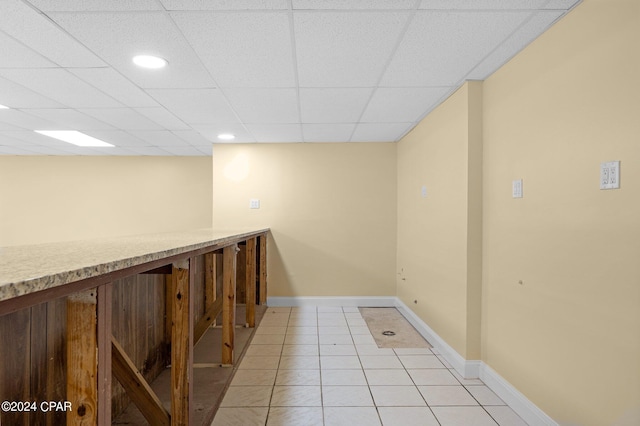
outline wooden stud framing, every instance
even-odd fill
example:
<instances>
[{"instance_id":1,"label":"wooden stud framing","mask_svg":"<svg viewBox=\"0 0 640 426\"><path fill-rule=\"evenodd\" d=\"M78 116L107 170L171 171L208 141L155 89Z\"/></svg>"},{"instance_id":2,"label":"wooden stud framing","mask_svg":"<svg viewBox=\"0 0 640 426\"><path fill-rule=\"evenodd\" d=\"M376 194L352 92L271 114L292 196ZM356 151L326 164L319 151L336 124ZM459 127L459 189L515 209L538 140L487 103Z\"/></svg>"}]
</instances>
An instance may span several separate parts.
<instances>
[{"instance_id":1,"label":"wooden stud framing","mask_svg":"<svg viewBox=\"0 0 640 426\"><path fill-rule=\"evenodd\" d=\"M214 252L204 254L205 266L205 309L208 311L217 298L217 257ZM215 316L210 324L215 324ZM199 339L195 339L196 343Z\"/></svg>"},{"instance_id":2,"label":"wooden stud framing","mask_svg":"<svg viewBox=\"0 0 640 426\"><path fill-rule=\"evenodd\" d=\"M65 327L64 316L66 311L66 343L60 349L66 348L66 368L62 365L64 356L54 356L55 341L48 336L41 349L36 346L40 341L31 340L27 349L46 353L46 368L60 373L60 377L53 374L46 374L46 398L53 400L64 396L65 388L53 389L55 384L63 383L66 369L66 400L72 403L72 411L67 412L67 425L111 425L112 374L122 383L128 394L151 424L166 425L188 425L193 419L193 353L194 339L199 339L213 322L218 314L222 311L222 364L230 365L234 364L234 346L236 299L238 291L246 291L247 325L255 327L256 275L260 291L260 303L266 303L266 234L254 233L223 242L232 245L222 248L215 245L75 282L62 286L0 302L0 313L8 314L32 307L32 329L53 329L56 324ZM112 294L112 280L143 274L166 274L165 339L171 350L171 415L164 407L126 353L112 335L112 304L118 306L116 293ZM205 255L205 315L194 325L194 286L196 271L195 256ZM238 242L243 242L246 237L246 261L238 261ZM58 298L59 308L53 302L45 309L36 305ZM148 335L129 329L124 331L134 333L134 340ZM39 381L31 381L30 386L37 389L43 387ZM154 300L149 300L147 308L159 302L161 294ZM27 350L26 357L34 363L34 359ZM55 419L47 417L46 421L49 425ZM222 287L222 296L217 291L218 286Z\"/></svg>"},{"instance_id":3,"label":"wooden stud framing","mask_svg":"<svg viewBox=\"0 0 640 426\"><path fill-rule=\"evenodd\" d=\"M217 274L216 255L212 252L204 255L205 263L205 306L209 307L214 301L215 303L217 297L216 292L216 278Z\"/></svg>"},{"instance_id":4,"label":"wooden stud framing","mask_svg":"<svg viewBox=\"0 0 640 426\"><path fill-rule=\"evenodd\" d=\"M193 387L193 331L194 327L193 310L193 288L195 268L189 266L194 264L194 257L187 261L173 264L172 281L173 292L172 301L171 376L171 424L175 426L180 425L188 425L193 411L192 403Z\"/></svg>"},{"instance_id":5,"label":"wooden stud framing","mask_svg":"<svg viewBox=\"0 0 640 426\"><path fill-rule=\"evenodd\" d=\"M67 425L96 425L98 420L98 378L97 297L97 289L90 289L69 296L67 300L67 399L72 405L72 410L67 413Z\"/></svg>"},{"instance_id":6,"label":"wooden stud framing","mask_svg":"<svg viewBox=\"0 0 640 426\"><path fill-rule=\"evenodd\" d=\"M234 345L235 323L235 302L236 280L236 257L239 247L235 244L224 248L223 253L223 311L222 318L222 365L232 365L234 360Z\"/></svg>"},{"instance_id":7,"label":"wooden stud framing","mask_svg":"<svg viewBox=\"0 0 640 426\"><path fill-rule=\"evenodd\" d=\"M256 293L256 238L247 239L246 246L246 266L245 271L246 299L245 303L246 309L246 322L248 327L255 327L255 315Z\"/></svg>"},{"instance_id":8,"label":"wooden stud framing","mask_svg":"<svg viewBox=\"0 0 640 426\"><path fill-rule=\"evenodd\" d=\"M267 300L267 272L266 241L267 237L266 234L263 234L258 237L259 243L259 282L260 304L266 304Z\"/></svg>"},{"instance_id":9,"label":"wooden stud framing","mask_svg":"<svg viewBox=\"0 0 640 426\"><path fill-rule=\"evenodd\" d=\"M117 341L112 335L111 340L111 350L113 362L113 374L121 384L128 395L143 415L151 425L167 426L171 425L171 417L149 385L142 375Z\"/></svg>"},{"instance_id":10,"label":"wooden stud framing","mask_svg":"<svg viewBox=\"0 0 640 426\"><path fill-rule=\"evenodd\" d=\"M112 332L112 284L108 283L98 287L97 302L97 328L98 350L98 425L111 425L111 410L112 380L112 360L110 351Z\"/></svg>"},{"instance_id":11,"label":"wooden stud framing","mask_svg":"<svg viewBox=\"0 0 640 426\"><path fill-rule=\"evenodd\" d=\"M223 299L219 299L212 303L209 307L203 316L198 322L195 327L194 332L194 346L200 340L210 326L214 323L216 318L222 310L222 303Z\"/></svg>"}]
</instances>

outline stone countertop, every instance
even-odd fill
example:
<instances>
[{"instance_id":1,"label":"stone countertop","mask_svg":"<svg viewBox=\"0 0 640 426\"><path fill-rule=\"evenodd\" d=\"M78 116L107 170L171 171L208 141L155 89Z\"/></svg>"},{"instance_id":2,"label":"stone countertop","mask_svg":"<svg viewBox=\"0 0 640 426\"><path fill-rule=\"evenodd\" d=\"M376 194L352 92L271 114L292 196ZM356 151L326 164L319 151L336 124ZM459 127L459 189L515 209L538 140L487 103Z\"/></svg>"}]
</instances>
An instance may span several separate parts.
<instances>
[{"instance_id":1,"label":"stone countertop","mask_svg":"<svg viewBox=\"0 0 640 426\"><path fill-rule=\"evenodd\" d=\"M222 230L202 229L200 230L98 239L19 246L0 247L0 301L55 287L153 261L211 246L223 246L228 242L267 232L268 229L234 230Z\"/></svg>"}]
</instances>

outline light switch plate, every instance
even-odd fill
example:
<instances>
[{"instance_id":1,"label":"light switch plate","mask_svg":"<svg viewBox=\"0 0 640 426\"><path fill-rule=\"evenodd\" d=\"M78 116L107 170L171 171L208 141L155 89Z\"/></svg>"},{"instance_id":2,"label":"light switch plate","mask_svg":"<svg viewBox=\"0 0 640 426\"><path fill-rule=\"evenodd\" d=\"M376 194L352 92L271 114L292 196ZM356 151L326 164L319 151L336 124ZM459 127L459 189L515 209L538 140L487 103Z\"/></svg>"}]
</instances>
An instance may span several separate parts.
<instances>
[{"instance_id":1,"label":"light switch plate","mask_svg":"<svg viewBox=\"0 0 640 426\"><path fill-rule=\"evenodd\" d=\"M250 209L259 209L260 207L260 200L258 199L250 199Z\"/></svg>"},{"instance_id":2,"label":"light switch plate","mask_svg":"<svg viewBox=\"0 0 640 426\"><path fill-rule=\"evenodd\" d=\"M620 189L620 161L613 161L601 163L600 168L600 190L615 189Z\"/></svg>"},{"instance_id":3,"label":"light switch plate","mask_svg":"<svg viewBox=\"0 0 640 426\"><path fill-rule=\"evenodd\" d=\"M422 198L426 198L427 196L427 190L426 186L422 186L421 189L421 196Z\"/></svg>"},{"instance_id":4,"label":"light switch plate","mask_svg":"<svg viewBox=\"0 0 640 426\"><path fill-rule=\"evenodd\" d=\"M520 179L518 180L514 180L512 183L512 197L515 198L523 198L523 181L524 180Z\"/></svg>"}]
</instances>

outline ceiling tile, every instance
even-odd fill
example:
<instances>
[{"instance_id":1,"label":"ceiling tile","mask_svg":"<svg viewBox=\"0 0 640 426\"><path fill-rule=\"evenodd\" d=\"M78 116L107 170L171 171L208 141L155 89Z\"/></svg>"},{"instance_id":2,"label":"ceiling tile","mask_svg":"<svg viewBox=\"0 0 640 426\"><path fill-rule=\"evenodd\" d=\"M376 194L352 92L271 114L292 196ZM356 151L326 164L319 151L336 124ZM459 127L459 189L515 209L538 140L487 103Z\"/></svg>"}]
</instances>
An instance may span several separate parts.
<instances>
[{"instance_id":1,"label":"ceiling tile","mask_svg":"<svg viewBox=\"0 0 640 426\"><path fill-rule=\"evenodd\" d=\"M413 123L359 123L356 128L351 139L352 142L387 142L396 141L406 133L413 125Z\"/></svg>"},{"instance_id":2,"label":"ceiling tile","mask_svg":"<svg viewBox=\"0 0 640 426\"><path fill-rule=\"evenodd\" d=\"M2 58L0 62L0 68L19 68L52 67L56 65L38 53L4 33L0 31L0 52L2 52Z\"/></svg>"},{"instance_id":3,"label":"ceiling tile","mask_svg":"<svg viewBox=\"0 0 640 426\"><path fill-rule=\"evenodd\" d=\"M284 9L288 9L288 0L160 0L167 10L190 10L194 11L201 10L237 10Z\"/></svg>"},{"instance_id":4,"label":"ceiling tile","mask_svg":"<svg viewBox=\"0 0 640 426\"><path fill-rule=\"evenodd\" d=\"M211 141L203 137L199 132L192 130L177 130L172 132L181 139L189 143L190 145L199 147L202 146L209 146L213 143Z\"/></svg>"},{"instance_id":5,"label":"ceiling tile","mask_svg":"<svg viewBox=\"0 0 640 426\"><path fill-rule=\"evenodd\" d=\"M570 9L574 6L582 1L583 0L550 0L549 2L545 4L543 8L546 9L555 9L566 10Z\"/></svg>"},{"instance_id":6,"label":"ceiling tile","mask_svg":"<svg viewBox=\"0 0 640 426\"><path fill-rule=\"evenodd\" d=\"M65 12L88 11L131 11L162 10L162 7L154 0L121 0L115 1L93 0L27 0L33 5L39 9L46 12L52 11Z\"/></svg>"},{"instance_id":7,"label":"ceiling tile","mask_svg":"<svg viewBox=\"0 0 640 426\"><path fill-rule=\"evenodd\" d=\"M298 123L300 120L298 109L297 89L253 89L226 89L225 93L231 104L241 120L245 123Z\"/></svg>"},{"instance_id":8,"label":"ceiling tile","mask_svg":"<svg viewBox=\"0 0 640 426\"><path fill-rule=\"evenodd\" d=\"M14 125L8 124L10 123L3 122L2 118L2 114L0 112L0 131L5 131L10 130L8 131L18 130L22 130L21 128Z\"/></svg>"},{"instance_id":9,"label":"ceiling tile","mask_svg":"<svg viewBox=\"0 0 640 426\"><path fill-rule=\"evenodd\" d=\"M134 110L129 108L94 108L92 109L80 109L80 111L97 119L112 125L117 128L123 130L160 130L162 126L148 119Z\"/></svg>"},{"instance_id":10,"label":"ceiling tile","mask_svg":"<svg viewBox=\"0 0 640 426\"><path fill-rule=\"evenodd\" d=\"M50 16L60 25L118 71L141 88L161 88L214 87L213 81L199 59L166 13L160 12L148 12L146 13L51 13ZM132 61L133 55L146 54L160 56L168 61L167 67L159 70L147 70L135 66Z\"/></svg>"},{"instance_id":11,"label":"ceiling tile","mask_svg":"<svg viewBox=\"0 0 640 426\"><path fill-rule=\"evenodd\" d=\"M255 142L255 140L247 131L242 124L234 123L219 123L217 124L196 124L191 126L196 130L206 139L214 143L226 143L249 142ZM235 135L235 139L231 141L222 141L217 138L217 135L222 133L230 133Z\"/></svg>"},{"instance_id":12,"label":"ceiling tile","mask_svg":"<svg viewBox=\"0 0 640 426\"><path fill-rule=\"evenodd\" d=\"M453 87L441 87L439 88L378 88L374 93L360 121L363 122L379 122L383 123L402 122L414 122L422 117L424 113L451 91Z\"/></svg>"},{"instance_id":13,"label":"ceiling tile","mask_svg":"<svg viewBox=\"0 0 640 426\"><path fill-rule=\"evenodd\" d=\"M0 77L0 104L13 108L61 108L65 106L51 99L34 92L21 85Z\"/></svg>"},{"instance_id":14,"label":"ceiling tile","mask_svg":"<svg viewBox=\"0 0 640 426\"><path fill-rule=\"evenodd\" d=\"M220 91L216 89L151 89L146 92L171 112L187 124L228 123L239 122L235 114Z\"/></svg>"},{"instance_id":15,"label":"ceiling tile","mask_svg":"<svg viewBox=\"0 0 640 426\"><path fill-rule=\"evenodd\" d=\"M416 1L414 0L292 0L292 5L293 9L310 10L326 10L331 9L333 10L344 9L414 9Z\"/></svg>"},{"instance_id":16,"label":"ceiling tile","mask_svg":"<svg viewBox=\"0 0 640 426\"><path fill-rule=\"evenodd\" d=\"M110 156L134 156L139 155L135 152L128 148L116 147L94 147L90 148L86 147L74 147L74 151L77 155Z\"/></svg>"},{"instance_id":17,"label":"ceiling tile","mask_svg":"<svg viewBox=\"0 0 640 426\"><path fill-rule=\"evenodd\" d=\"M21 156L26 155L39 155L36 152L19 148L18 147L8 146L3 146L1 142L0 145L0 155L17 155Z\"/></svg>"},{"instance_id":18,"label":"ceiling tile","mask_svg":"<svg viewBox=\"0 0 640 426\"><path fill-rule=\"evenodd\" d=\"M295 81L293 57L288 17L286 13L173 13L172 16L184 35L202 59L220 87L295 87Z\"/></svg>"},{"instance_id":19,"label":"ceiling tile","mask_svg":"<svg viewBox=\"0 0 640 426\"><path fill-rule=\"evenodd\" d=\"M114 145L118 147L148 147L152 145L136 137L127 132L120 130L91 130L84 133L103 141Z\"/></svg>"},{"instance_id":20,"label":"ceiling tile","mask_svg":"<svg viewBox=\"0 0 640 426\"><path fill-rule=\"evenodd\" d=\"M19 0L1 0L0 5L0 29L40 54L57 64L64 67L86 67L105 66L102 61L85 47L60 29L44 15Z\"/></svg>"},{"instance_id":21,"label":"ceiling tile","mask_svg":"<svg viewBox=\"0 0 640 426\"><path fill-rule=\"evenodd\" d=\"M31 115L33 115L49 121L55 124L57 129L89 130L102 130L113 129L112 126L80 112L72 109L28 109L27 112Z\"/></svg>"},{"instance_id":22,"label":"ceiling tile","mask_svg":"<svg viewBox=\"0 0 640 426\"><path fill-rule=\"evenodd\" d=\"M269 143L288 142L303 142L301 124L247 124L246 126L248 130L254 137L257 142Z\"/></svg>"},{"instance_id":23,"label":"ceiling tile","mask_svg":"<svg viewBox=\"0 0 640 426\"><path fill-rule=\"evenodd\" d=\"M163 146L162 149L172 154L179 156L204 156L203 152L196 148L188 145L181 145L179 146Z\"/></svg>"},{"instance_id":24,"label":"ceiling tile","mask_svg":"<svg viewBox=\"0 0 640 426\"><path fill-rule=\"evenodd\" d=\"M127 149L132 151L136 153L136 155L149 156L172 156L173 154L161 148L151 146L147 147L128 147Z\"/></svg>"},{"instance_id":25,"label":"ceiling tile","mask_svg":"<svg viewBox=\"0 0 640 426\"><path fill-rule=\"evenodd\" d=\"M476 80L484 80L503 65L536 38L566 12L562 11L545 11L536 13L532 18L522 26L502 44L474 68L467 77L467 79Z\"/></svg>"},{"instance_id":26,"label":"ceiling tile","mask_svg":"<svg viewBox=\"0 0 640 426\"><path fill-rule=\"evenodd\" d=\"M74 108L111 107L117 107L122 105L117 101L91 86L65 70L57 68L48 68L44 69L0 69L0 75L5 78L27 87L40 94L56 101L66 106ZM42 104L38 104L38 108L44 108Z\"/></svg>"},{"instance_id":27,"label":"ceiling tile","mask_svg":"<svg viewBox=\"0 0 640 426\"><path fill-rule=\"evenodd\" d=\"M126 106L131 107L156 107L159 105L155 101L142 90L115 70L113 68L83 68L69 69L70 72L96 88L108 94L112 97Z\"/></svg>"},{"instance_id":28,"label":"ceiling tile","mask_svg":"<svg viewBox=\"0 0 640 426\"><path fill-rule=\"evenodd\" d=\"M50 147L45 145L39 146L33 146L25 147L24 150L31 151L32 155L48 155L46 156L52 155L67 156L74 155L73 147L67 149Z\"/></svg>"},{"instance_id":29,"label":"ceiling tile","mask_svg":"<svg viewBox=\"0 0 640 426\"><path fill-rule=\"evenodd\" d=\"M358 88L349 89L345 88L336 89L330 88L324 88L322 89L300 89L300 98L302 121L304 123L354 123L358 121L365 108L373 90L372 89Z\"/></svg>"},{"instance_id":30,"label":"ceiling tile","mask_svg":"<svg viewBox=\"0 0 640 426\"><path fill-rule=\"evenodd\" d=\"M37 145L33 142L25 141L22 139L16 138L15 135L18 134L14 131L6 132L8 131L0 131L0 146L6 146L19 147L17 148L28 146ZM19 132L24 132L23 130Z\"/></svg>"},{"instance_id":31,"label":"ceiling tile","mask_svg":"<svg viewBox=\"0 0 640 426\"><path fill-rule=\"evenodd\" d=\"M188 145L188 143L183 140L173 133L167 130L153 131L132 131L127 132L142 140L147 142L153 146L157 146L161 147L168 146L173 146Z\"/></svg>"},{"instance_id":32,"label":"ceiling tile","mask_svg":"<svg viewBox=\"0 0 640 426\"><path fill-rule=\"evenodd\" d=\"M450 86L459 85L464 77L477 62L481 60L512 33L523 22L530 16L532 12L453 12L423 11L416 14L402 42L387 69L381 82L381 86L405 87L410 86Z\"/></svg>"},{"instance_id":33,"label":"ceiling tile","mask_svg":"<svg viewBox=\"0 0 640 426\"><path fill-rule=\"evenodd\" d=\"M532 10L538 9L544 5L548 0L422 0L419 9L452 10L485 10L489 9L498 10L502 9L521 10L525 9Z\"/></svg>"},{"instance_id":34,"label":"ceiling tile","mask_svg":"<svg viewBox=\"0 0 640 426\"><path fill-rule=\"evenodd\" d=\"M67 150L73 147L73 145L29 130L23 130L19 131L6 131L0 132L4 136L13 139L24 141L26 146L42 146L54 148L56 149Z\"/></svg>"},{"instance_id":35,"label":"ceiling tile","mask_svg":"<svg viewBox=\"0 0 640 426\"><path fill-rule=\"evenodd\" d=\"M339 12L315 13L297 12L293 15L296 41L296 50L300 87L371 87L376 85L409 17L409 13L399 12Z\"/></svg>"},{"instance_id":36,"label":"ceiling tile","mask_svg":"<svg viewBox=\"0 0 640 426\"><path fill-rule=\"evenodd\" d=\"M195 148L199 151L206 156L211 156L212 154L212 144L210 144L206 146L196 146Z\"/></svg>"},{"instance_id":37,"label":"ceiling tile","mask_svg":"<svg viewBox=\"0 0 640 426\"><path fill-rule=\"evenodd\" d=\"M356 126L354 123L340 123L336 124L303 124L302 127L304 139L305 142L348 142Z\"/></svg>"},{"instance_id":38,"label":"ceiling tile","mask_svg":"<svg viewBox=\"0 0 640 426\"><path fill-rule=\"evenodd\" d=\"M162 107L158 107L156 108L135 108L133 109L161 126L166 129L172 130L187 129L192 128L186 124L166 109Z\"/></svg>"},{"instance_id":39,"label":"ceiling tile","mask_svg":"<svg viewBox=\"0 0 640 426\"><path fill-rule=\"evenodd\" d=\"M22 129L31 130L39 129L43 130L62 129L60 125L36 116L28 114L22 111L13 109L0 111L0 122L8 124L18 127Z\"/></svg>"}]
</instances>

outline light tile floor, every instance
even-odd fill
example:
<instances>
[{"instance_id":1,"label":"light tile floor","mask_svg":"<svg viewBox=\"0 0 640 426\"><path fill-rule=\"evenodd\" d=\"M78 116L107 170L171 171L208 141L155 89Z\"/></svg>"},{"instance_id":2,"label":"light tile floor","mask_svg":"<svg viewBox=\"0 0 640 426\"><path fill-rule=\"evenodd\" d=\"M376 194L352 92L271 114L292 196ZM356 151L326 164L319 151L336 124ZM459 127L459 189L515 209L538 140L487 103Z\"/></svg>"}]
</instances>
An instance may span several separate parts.
<instances>
[{"instance_id":1,"label":"light tile floor","mask_svg":"<svg viewBox=\"0 0 640 426\"><path fill-rule=\"evenodd\" d=\"M422 348L382 349L377 347L356 307L296 307L290 308L268 308L216 414L212 426L302 426L371 426L375 425L400 426L527 426L523 420L478 379L466 380L459 376L444 359L432 350Z\"/></svg>"}]
</instances>

